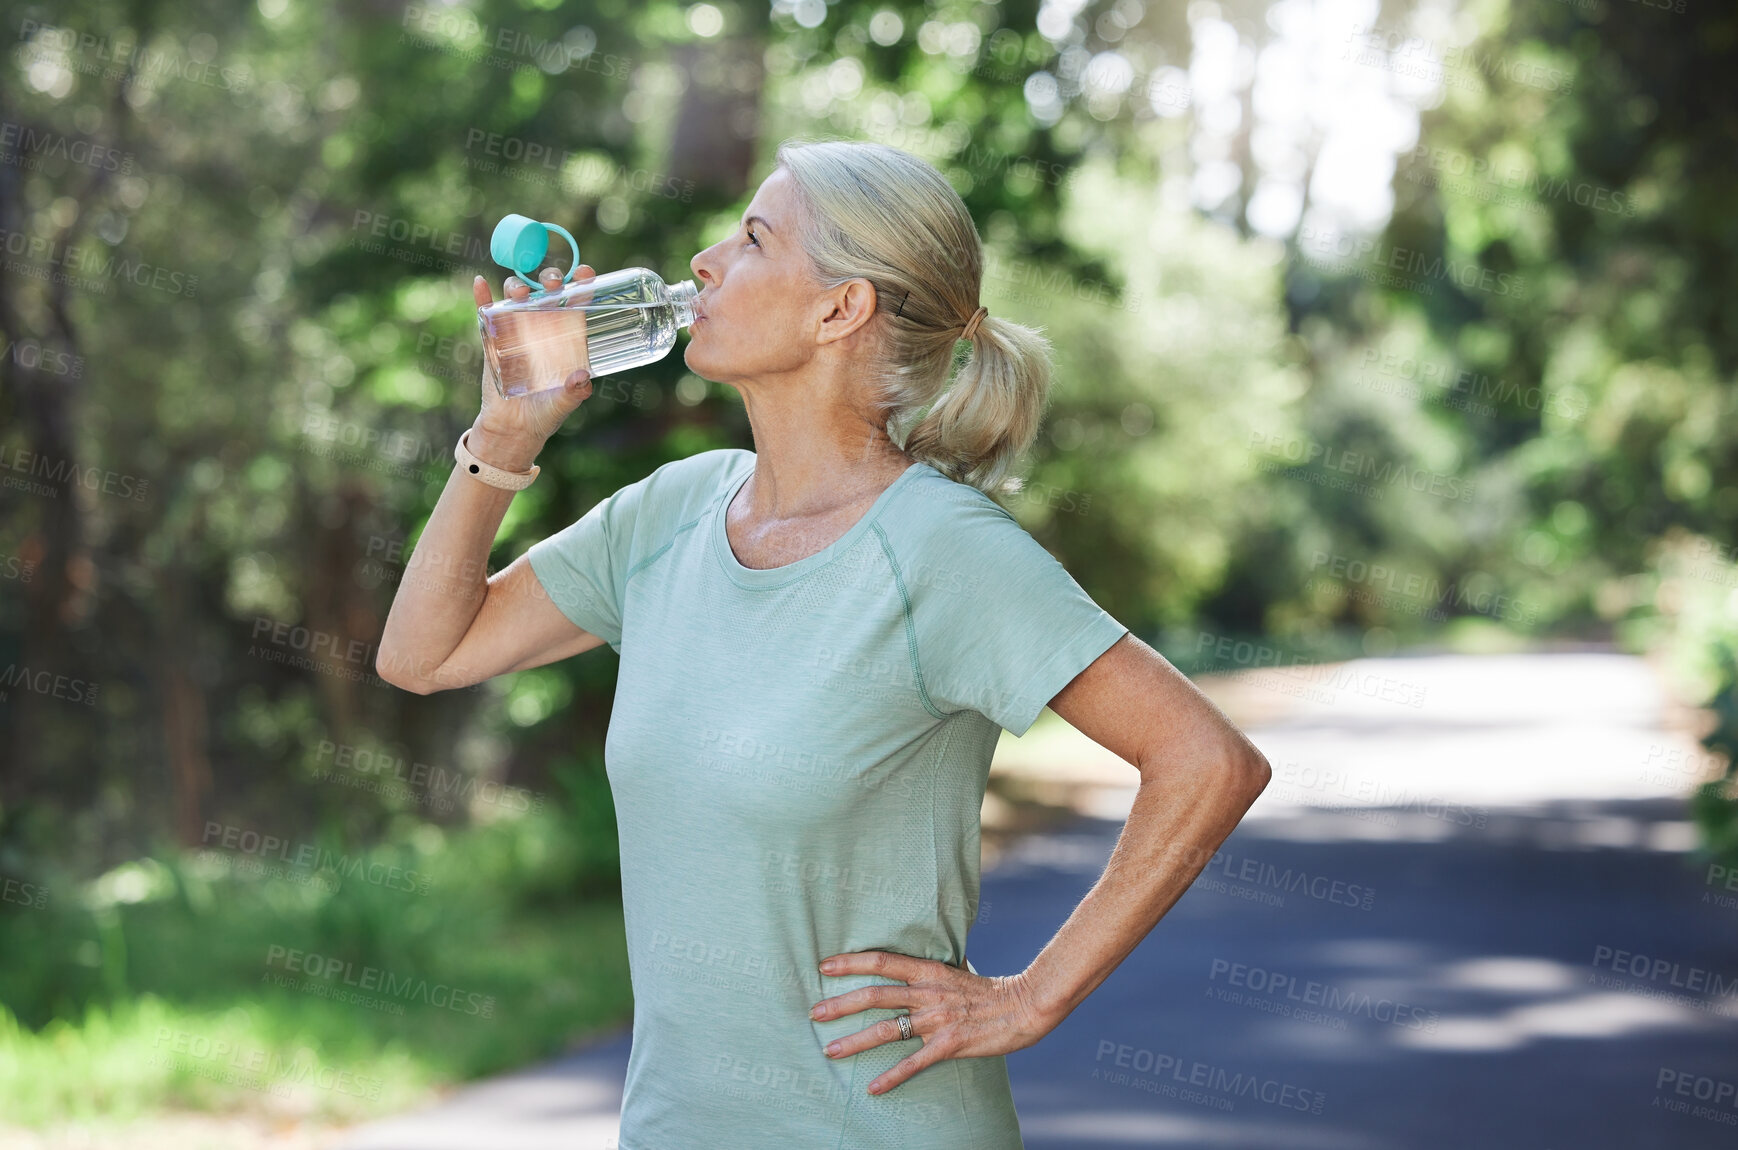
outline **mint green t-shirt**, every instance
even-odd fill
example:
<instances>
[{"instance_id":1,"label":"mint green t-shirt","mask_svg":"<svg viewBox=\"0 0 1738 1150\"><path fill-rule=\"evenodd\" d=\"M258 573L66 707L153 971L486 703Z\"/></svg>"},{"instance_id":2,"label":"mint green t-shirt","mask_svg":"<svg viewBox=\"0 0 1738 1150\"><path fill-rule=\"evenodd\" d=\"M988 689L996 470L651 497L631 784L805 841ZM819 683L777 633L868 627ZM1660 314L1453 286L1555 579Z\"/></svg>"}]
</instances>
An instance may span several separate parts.
<instances>
[{"instance_id":1,"label":"mint green t-shirt","mask_svg":"<svg viewBox=\"0 0 1738 1150\"><path fill-rule=\"evenodd\" d=\"M872 975L822 976L817 962L834 953L883 950L962 965L979 900L980 810L999 727L1023 735L1050 700L1126 631L994 500L920 462L907 469L842 537L820 552L780 568L746 569L727 543L724 510L756 466L753 452L727 448L668 463L602 501L573 524L529 549L529 564L559 610L621 655L605 756L620 832L623 901L636 1013L621 1116L620 1150L1014 1150L1023 1146L1003 1056L942 1060L880 1097L865 1092L870 1081L921 1046L921 1035L830 1060L824 1045L903 1011L879 1008L816 1023L811 1004L854 988L898 980Z\"/></svg>"}]
</instances>

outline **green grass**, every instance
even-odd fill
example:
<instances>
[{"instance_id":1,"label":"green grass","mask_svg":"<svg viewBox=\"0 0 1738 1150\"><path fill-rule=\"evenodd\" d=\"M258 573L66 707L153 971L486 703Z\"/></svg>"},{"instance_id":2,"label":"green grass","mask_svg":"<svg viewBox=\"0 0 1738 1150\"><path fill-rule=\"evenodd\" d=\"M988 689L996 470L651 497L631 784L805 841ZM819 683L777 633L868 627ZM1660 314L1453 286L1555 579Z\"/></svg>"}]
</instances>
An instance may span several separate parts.
<instances>
[{"instance_id":1,"label":"green grass","mask_svg":"<svg viewBox=\"0 0 1738 1150\"><path fill-rule=\"evenodd\" d=\"M261 1112L353 1121L406 1108L440 1087L557 1054L582 1035L625 1022L632 1006L615 866L613 815L593 802L575 804L589 813L545 812L449 834L429 825L413 826L397 841L343 857L351 875L281 864L284 874L243 873L240 851L163 853L81 885L49 879L43 906L0 905L0 1111L10 1122L36 1127L63 1120L130 1119L166 1111ZM426 894L368 880L357 862L426 875ZM330 978L287 970L292 952L325 956ZM320 991L366 993L372 1004L344 1001ZM267 976L287 976L297 987L273 985Z\"/></svg>"}]
</instances>

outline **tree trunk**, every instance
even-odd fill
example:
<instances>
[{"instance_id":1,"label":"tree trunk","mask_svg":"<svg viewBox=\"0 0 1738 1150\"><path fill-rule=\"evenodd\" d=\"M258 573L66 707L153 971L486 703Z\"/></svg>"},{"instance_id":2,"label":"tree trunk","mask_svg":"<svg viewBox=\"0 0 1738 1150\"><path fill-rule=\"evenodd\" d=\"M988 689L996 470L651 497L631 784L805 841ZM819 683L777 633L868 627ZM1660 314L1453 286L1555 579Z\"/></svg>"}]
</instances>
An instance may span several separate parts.
<instances>
[{"instance_id":1,"label":"tree trunk","mask_svg":"<svg viewBox=\"0 0 1738 1150\"><path fill-rule=\"evenodd\" d=\"M692 181L698 191L733 200L748 188L756 156L759 133L759 95L764 79L764 40L758 36L715 44L684 45L675 49L675 59L688 79L678 112L669 165L671 174L678 181Z\"/></svg>"}]
</instances>

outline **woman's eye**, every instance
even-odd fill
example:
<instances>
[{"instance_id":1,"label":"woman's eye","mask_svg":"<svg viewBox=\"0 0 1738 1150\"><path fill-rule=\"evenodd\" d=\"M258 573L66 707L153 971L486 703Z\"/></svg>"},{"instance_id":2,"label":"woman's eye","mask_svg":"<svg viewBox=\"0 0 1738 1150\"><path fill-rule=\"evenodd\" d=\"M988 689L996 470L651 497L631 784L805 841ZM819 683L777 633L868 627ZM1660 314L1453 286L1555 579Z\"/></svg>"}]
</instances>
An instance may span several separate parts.
<instances>
[{"instance_id":1,"label":"woman's eye","mask_svg":"<svg viewBox=\"0 0 1738 1150\"><path fill-rule=\"evenodd\" d=\"M747 233L751 245L755 246L759 246L758 239L752 229L747 229Z\"/></svg>"}]
</instances>

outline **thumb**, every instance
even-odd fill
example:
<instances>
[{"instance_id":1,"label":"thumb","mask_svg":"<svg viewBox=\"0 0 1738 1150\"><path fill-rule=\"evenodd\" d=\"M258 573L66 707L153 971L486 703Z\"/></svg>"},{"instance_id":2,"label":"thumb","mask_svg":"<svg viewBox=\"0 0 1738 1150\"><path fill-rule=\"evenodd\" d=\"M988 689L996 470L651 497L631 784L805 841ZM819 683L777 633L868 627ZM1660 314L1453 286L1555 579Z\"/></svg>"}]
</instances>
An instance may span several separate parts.
<instances>
[{"instance_id":1,"label":"thumb","mask_svg":"<svg viewBox=\"0 0 1738 1150\"><path fill-rule=\"evenodd\" d=\"M578 369L569 375L560 387L541 389L529 397L534 404L527 414L539 434L545 438L554 435L568 418L591 393L589 374L585 369Z\"/></svg>"},{"instance_id":2,"label":"thumb","mask_svg":"<svg viewBox=\"0 0 1738 1150\"><path fill-rule=\"evenodd\" d=\"M574 410L587 398L592 394L591 374L587 368L578 368L568 375L557 395L551 396L552 405L562 412L564 416Z\"/></svg>"}]
</instances>

